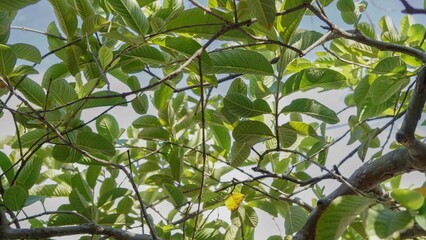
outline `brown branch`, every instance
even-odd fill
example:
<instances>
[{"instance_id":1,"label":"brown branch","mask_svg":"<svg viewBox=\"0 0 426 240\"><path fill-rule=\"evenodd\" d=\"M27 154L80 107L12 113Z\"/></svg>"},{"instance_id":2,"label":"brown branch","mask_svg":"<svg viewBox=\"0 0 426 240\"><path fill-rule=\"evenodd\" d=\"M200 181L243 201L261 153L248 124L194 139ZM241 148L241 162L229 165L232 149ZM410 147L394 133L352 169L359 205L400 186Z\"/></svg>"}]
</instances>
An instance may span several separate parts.
<instances>
[{"instance_id":1,"label":"brown branch","mask_svg":"<svg viewBox=\"0 0 426 240\"><path fill-rule=\"evenodd\" d=\"M149 235L132 233L127 231L106 226L103 226L95 224L85 224L77 226L54 227L46 228L22 229L15 229L3 227L0 227L0 235L2 239L40 239L64 236L69 236L81 234L99 235L103 235L111 237L115 239L122 240L150 240L154 239Z\"/></svg>"},{"instance_id":2,"label":"brown branch","mask_svg":"<svg viewBox=\"0 0 426 240\"><path fill-rule=\"evenodd\" d=\"M426 14L426 9L415 8L410 5L406 0L400 0L403 5L404 5L405 9L401 11L403 12L401 13L412 14Z\"/></svg>"}]
</instances>

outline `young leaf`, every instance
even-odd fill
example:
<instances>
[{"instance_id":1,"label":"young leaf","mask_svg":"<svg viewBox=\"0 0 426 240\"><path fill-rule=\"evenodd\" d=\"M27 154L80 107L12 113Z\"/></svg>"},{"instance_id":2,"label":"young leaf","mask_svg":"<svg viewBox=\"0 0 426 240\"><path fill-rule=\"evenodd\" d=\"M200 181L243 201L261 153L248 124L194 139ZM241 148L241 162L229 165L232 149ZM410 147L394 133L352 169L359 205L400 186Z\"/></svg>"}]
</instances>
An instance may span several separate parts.
<instances>
[{"instance_id":1,"label":"young leaf","mask_svg":"<svg viewBox=\"0 0 426 240\"><path fill-rule=\"evenodd\" d=\"M334 111L322 104L313 99L297 99L295 100L294 100L287 106L282 109L282 113L286 113L297 112L302 113L330 124L335 124L339 122L339 119Z\"/></svg>"}]
</instances>

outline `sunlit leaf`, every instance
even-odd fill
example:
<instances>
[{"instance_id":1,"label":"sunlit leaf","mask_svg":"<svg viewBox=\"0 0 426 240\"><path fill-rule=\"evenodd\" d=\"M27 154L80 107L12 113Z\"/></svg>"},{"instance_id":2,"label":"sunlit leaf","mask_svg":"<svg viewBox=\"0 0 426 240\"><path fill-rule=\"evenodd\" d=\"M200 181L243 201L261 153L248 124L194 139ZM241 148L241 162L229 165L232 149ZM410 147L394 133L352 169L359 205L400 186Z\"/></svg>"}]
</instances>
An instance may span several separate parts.
<instances>
[{"instance_id":1,"label":"sunlit leaf","mask_svg":"<svg viewBox=\"0 0 426 240\"><path fill-rule=\"evenodd\" d=\"M391 196L403 206L410 210L416 210L423 206L424 200L424 196L422 196L419 192L408 189L394 189L391 194Z\"/></svg>"}]
</instances>

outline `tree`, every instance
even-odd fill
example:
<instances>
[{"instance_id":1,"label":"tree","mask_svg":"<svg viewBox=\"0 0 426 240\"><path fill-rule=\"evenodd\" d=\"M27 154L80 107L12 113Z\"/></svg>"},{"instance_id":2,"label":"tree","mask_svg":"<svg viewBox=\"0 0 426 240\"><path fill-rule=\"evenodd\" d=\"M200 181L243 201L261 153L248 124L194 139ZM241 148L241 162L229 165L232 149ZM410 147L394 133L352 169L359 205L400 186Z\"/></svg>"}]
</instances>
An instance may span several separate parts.
<instances>
[{"instance_id":1,"label":"tree","mask_svg":"<svg viewBox=\"0 0 426 240\"><path fill-rule=\"evenodd\" d=\"M15 135L2 137L0 156L0 239L36 239L83 234L85 239L253 239L261 210L273 218L284 219L285 236L264 233L264 239L359 239L409 238L426 235L426 187L400 188L401 174L426 170L426 147L423 136L416 132L425 104L426 59L425 26L414 22L413 15L404 15L398 31L391 17L381 17L377 33L373 24L360 21L368 3L349 0L285 0L210 0L205 2L172 0L48 0L56 17L45 31L10 26L17 12L39 0L0 1L0 97L1 118L13 118L4 128L14 129ZM46 36L50 51L42 56L36 45L8 42L12 27ZM330 99L337 95L344 96L344 108L317 99L319 91ZM326 14L337 10L349 31L338 27ZM402 0L405 14L425 14L425 10ZM302 29L301 20L312 17L320 28L313 30ZM326 196L324 190L324 180L337 182L341 185ZM55 59L46 71L40 71L39 65L48 58ZM330 134L331 126L341 123L339 135ZM354 169L349 177L341 172L348 165ZM349 147L341 149L332 148L344 140ZM121 121L135 115L129 127ZM230 212L230 217L212 217L223 212ZM28 214L29 209L37 210L36 214Z\"/></svg>"}]
</instances>

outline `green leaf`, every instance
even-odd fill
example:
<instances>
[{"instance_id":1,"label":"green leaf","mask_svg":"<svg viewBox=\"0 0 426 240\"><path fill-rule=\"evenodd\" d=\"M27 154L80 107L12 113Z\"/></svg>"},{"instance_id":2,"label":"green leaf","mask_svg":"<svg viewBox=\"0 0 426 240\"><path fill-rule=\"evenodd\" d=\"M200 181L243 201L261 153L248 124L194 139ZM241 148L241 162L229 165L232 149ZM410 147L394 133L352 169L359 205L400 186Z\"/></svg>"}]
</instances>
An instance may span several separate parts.
<instances>
[{"instance_id":1,"label":"green leaf","mask_svg":"<svg viewBox=\"0 0 426 240\"><path fill-rule=\"evenodd\" d=\"M0 152L0 167L2 171L2 174L5 174L6 177L8 182L11 183L14 177L15 173L15 171L12 166L12 163L7 155L1 151Z\"/></svg>"},{"instance_id":2,"label":"green leaf","mask_svg":"<svg viewBox=\"0 0 426 240\"><path fill-rule=\"evenodd\" d=\"M247 4L248 6L254 14L258 22L262 25L269 29L271 29L272 28L274 23L276 10L275 5L275 0L247 0Z\"/></svg>"},{"instance_id":3,"label":"green leaf","mask_svg":"<svg viewBox=\"0 0 426 240\"><path fill-rule=\"evenodd\" d=\"M83 33L88 33L86 34L90 35L100 30L109 24L108 20L102 16L98 15L93 15L84 19L82 25L82 29Z\"/></svg>"},{"instance_id":4,"label":"green leaf","mask_svg":"<svg viewBox=\"0 0 426 240\"><path fill-rule=\"evenodd\" d=\"M14 185L4 191L3 199L4 203L9 210L16 211L21 210L24 206L27 199L29 195L27 190L22 187L18 185Z\"/></svg>"},{"instance_id":5,"label":"green leaf","mask_svg":"<svg viewBox=\"0 0 426 240\"><path fill-rule=\"evenodd\" d=\"M68 71L67 66L63 63L59 63L51 65L46 71L45 71L42 82L42 87L46 89L47 89L50 83L50 81L55 81L53 80L61 79L65 78L70 75Z\"/></svg>"},{"instance_id":6,"label":"green leaf","mask_svg":"<svg viewBox=\"0 0 426 240\"><path fill-rule=\"evenodd\" d=\"M168 86L164 84L162 84L161 87L154 92L153 103L155 107L159 110L161 110L167 107L169 102L173 95L173 89Z\"/></svg>"},{"instance_id":7,"label":"green leaf","mask_svg":"<svg viewBox=\"0 0 426 240\"><path fill-rule=\"evenodd\" d=\"M416 210L423 206L424 200L425 200L421 193L408 189L394 189L391 194L391 196L403 206L407 208L409 210Z\"/></svg>"},{"instance_id":8,"label":"green leaf","mask_svg":"<svg viewBox=\"0 0 426 240\"><path fill-rule=\"evenodd\" d=\"M65 62L70 73L74 76L78 73L80 72L80 57L82 53L80 52L82 52L80 47L75 45L73 45L66 48L66 54L64 62Z\"/></svg>"},{"instance_id":9,"label":"green leaf","mask_svg":"<svg viewBox=\"0 0 426 240\"><path fill-rule=\"evenodd\" d=\"M16 140L11 146L13 149L24 148L29 148L36 145L41 143L42 140L43 142L43 137L46 138L46 131L43 129L35 129L33 130L28 132L20 136L20 141Z\"/></svg>"},{"instance_id":10,"label":"green leaf","mask_svg":"<svg viewBox=\"0 0 426 240\"><path fill-rule=\"evenodd\" d=\"M306 11L306 8L304 8L278 17L278 23L279 21L278 30L279 32L283 42L288 43L293 36L298 26ZM283 3L281 8L280 11L284 11L300 5L302 3L309 3L312 1L306 0L288 0Z\"/></svg>"},{"instance_id":11,"label":"green leaf","mask_svg":"<svg viewBox=\"0 0 426 240\"><path fill-rule=\"evenodd\" d=\"M27 60L36 63L40 63L42 59L42 57L40 51L35 46L23 43L17 43L9 46L14 51L15 55L17 58Z\"/></svg>"},{"instance_id":12,"label":"green leaf","mask_svg":"<svg viewBox=\"0 0 426 240\"><path fill-rule=\"evenodd\" d=\"M160 127L162 126L158 117L151 115L146 115L138 118L132 123L133 127L138 128L143 128L156 127Z\"/></svg>"},{"instance_id":13,"label":"green leaf","mask_svg":"<svg viewBox=\"0 0 426 240\"><path fill-rule=\"evenodd\" d=\"M382 60L375 66L374 71L378 73L379 74L389 74L394 73L398 74L402 74L406 73L407 67L404 61L402 61L400 57L390 57Z\"/></svg>"},{"instance_id":14,"label":"green leaf","mask_svg":"<svg viewBox=\"0 0 426 240\"><path fill-rule=\"evenodd\" d=\"M0 44L0 75L2 76L6 76L12 72L17 60L17 58L14 52L10 47L6 46L7 45Z\"/></svg>"},{"instance_id":15,"label":"green leaf","mask_svg":"<svg viewBox=\"0 0 426 240\"><path fill-rule=\"evenodd\" d=\"M63 79L59 79L52 82L50 86L50 95L55 101L61 105L64 105L70 102L77 100L78 96L73 87L67 81Z\"/></svg>"},{"instance_id":16,"label":"green leaf","mask_svg":"<svg viewBox=\"0 0 426 240\"><path fill-rule=\"evenodd\" d=\"M5 44L7 43L10 36L10 26L13 20L16 15L16 11L0 11L0 44Z\"/></svg>"},{"instance_id":17,"label":"green leaf","mask_svg":"<svg viewBox=\"0 0 426 240\"><path fill-rule=\"evenodd\" d=\"M250 146L244 142L235 141L232 146L229 158L231 166L236 167L238 167L243 164L245 160L247 160L249 156L251 151Z\"/></svg>"},{"instance_id":18,"label":"green leaf","mask_svg":"<svg viewBox=\"0 0 426 240\"><path fill-rule=\"evenodd\" d=\"M170 137L170 133L168 131L161 127L148 127L150 128L145 128L139 133L138 137L142 139L146 139L153 140L157 139L160 140L168 141Z\"/></svg>"},{"instance_id":19,"label":"green leaf","mask_svg":"<svg viewBox=\"0 0 426 240\"><path fill-rule=\"evenodd\" d=\"M70 186L64 183L60 184L51 184L41 185L34 187L30 190L30 194L33 195L43 196L52 197L67 197L71 193L72 189Z\"/></svg>"},{"instance_id":20,"label":"green leaf","mask_svg":"<svg viewBox=\"0 0 426 240\"><path fill-rule=\"evenodd\" d=\"M282 93L284 96L297 91L304 91L309 90L315 88L321 88L325 90L332 89L338 89L344 87L346 84L346 77L342 74L336 71L330 69L318 68L308 68L296 73L291 76L284 82L283 87L283 91Z\"/></svg>"},{"instance_id":21,"label":"green leaf","mask_svg":"<svg viewBox=\"0 0 426 240\"><path fill-rule=\"evenodd\" d=\"M96 119L96 128L99 134L106 138L107 140L112 141L116 140L119 136L120 135L120 131L118 123L116 119L112 115L108 114L103 114L103 115Z\"/></svg>"},{"instance_id":22,"label":"green leaf","mask_svg":"<svg viewBox=\"0 0 426 240\"><path fill-rule=\"evenodd\" d=\"M18 10L20 9L36 3L40 1L41 0L16 0L12 1L6 0L0 0L0 9L3 11L13 11Z\"/></svg>"},{"instance_id":23,"label":"green leaf","mask_svg":"<svg viewBox=\"0 0 426 240\"><path fill-rule=\"evenodd\" d=\"M181 190L177 187L171 184L166 183L162 185L164 189L174 207L180 207L186 203L186 199Z\"/></svg>"},{"instance_id":24,"label":"green leaf","mask_svg":"<svg viewBox=\"0 0 426 240\"><path fill-rule=\"evenodd\" d=\"M110 190L105 192L106 193L100 192L100 196L98 200L97 205L99 207L103 206L107 203L111 201L112 202L118 198L123 197L131 193L131 191L125 188L117 188L115 187Z\"/></svg>"},{"instance_id":25,"label":"green leaf","mask_svg":"<svg viewBox=\"0 0 426 240\"><path fill-rule=\"evenodd\" d=\"M216 34L222 29L223 22L214 16L207 14L202 10L198 8L192 8L179 13L176 17L169 21L168 21L166 26L167 30L171 30L178 33L188 33L200 37L205 38L209 38ZM220 36L220 39L246 40L247 36L237 30L232 30L227 32ZM231 18L228 20L233 21Z\"/></svg>"},{"instance_id":26,"label":"green leaf","mask_svg":"<svg viewBox=\"0 0 426 240\"><path fill-rule=\"evenodd\" d=\"M377 204L368 210L368 216L366 222L366 231L369 238L376 239L386 239L396 232L398 232L408 228L413 224L413 220L411 214L406 211L393 211L387 208L380 204Z\"/></svg>"},{"instance_id":27,"label":"green leaf","mask_svg":"<svg viewBox=\"0 0 426 240\"><path fill-rule=\"evenodd\" d=\"M84 20L88 17L94 15L95 15L95 10L93 6L92 7L92 2L89 0L74 0L74 5L77 12L80 17Z\"/></svg>"},{"instance_id":28,"label":"green leaf","mask_svg":"<svg viewBox=\"0 0 426 240\"><path fill-rule=\"evenodd\" d=\"M104 45L99 49L98 54L100 65L101 65L104 70L108 64L110 64L113 59L113 54L112 50L108 47Z\"/></svg>"},{"instance_id":29,"label":"green leaf","mask_svg":"<svg viewBox=\"0 0 426 240\"><path fill-rule=\"evenodd\" d=\"M139 47L138 47L126 53L125 55L128 56L139 59L145 63L161 64L166 62L165 58L162 52L156 48L148 45L144 45Z\"/></svg>"},{"instance_id":30,"label":"green leaf","mask_svg":"<svg viewBox=\"0 0 426 240\"><path fill-rule=\"evenodd\" d=\"M60 162L71 163L79 161L82 157L82 153L68 146L62 145L55 145L52 150L52 155L54 159Z\"/></svg>"},{"instance_id":31,"label":"green leaf","mask_svg":"<svg viewBox=\"0 0 426 240\"><path fill-rule=\"evenodd\" d=\"M381 75L373 82L369 90L369 96L371 97L373 104L377 105L380 104L384 103L388 100L393 97L393 95L399 92L405 85L409 83L409 79L405 78L394 78L383 75Z\"/></svg>"},{"instance_id":32,"label":"green leaf","mask_svg":"<svg viewBox=\"0 0 426 240\"><path fill-rule=\"evenodd\" d=\"M227 95L234 93L237 93L242 94L246 96L248 92L248 88L246 83L240 78L236 78L231 84L228 89Z\"/></svg>"},{"instance_id":33,"label":"green leaf","mask_svg":"<svg viewBox=\"0 0 426 240\"><path fill-rule=\"evenodd\" d=\"M49 0L49 1L52 6L54 10L55 15L58 21L60 27L63 32L67 37L69 40L73 36L77 28L77 23L78 25L77 17L74 8L68 4L68 1L58 0ZM74 46L76 45L71 45Z\"/></svg>"},{"instance_id":34,"label":"green leaf","mask_svg":"<svg viewBox=\"0 0 426 240\"><path fill-rule=\"evenodd\" d=\"M370 204L374 203L374 200L368 198L357 196L343 196L341 197L335 198L320 217L317 223L316 230L316 240L325 240L338 239L343 233L346 229L349 224L354 220L356 216L369 207Z\"/></svg>"},{"instance_id":35,"label":"green leaf","mask_svg":"<svg viewBox=\"0 0 426 240\"><path fill-rule=\"evenodd\" d=\"M302 98L304 99L298 99L294 100L287 106L283 108L281 112L284 113L288 113L295 112L302 113L330 124L335 124L339 122L339 119L334 111L322 104L313 99L306 99Z\"/></svg>"},{"instance_id":36,"label":"green leaf","mask_svg":"<svg viewBox=\"0 0 426 240\"><path fill-rule=\"evenodd\" d=\"M116 92L110 91L109 92L105 90L106 91L102 91L96 92L90 95L88 100L83 105L82 109L94 108L104 106L108 106L119 105L126 106L127 104L126 99Z\"/></svg>"},{"instance_id":37,"label":"green leaf","mask_svg":"<svg viewBox=\"0 0 426 240\"><path fill-rule=\"evenodd\" d=\"M134 203L133 199L127 196L125 196L122 200L121 199L117 205L117 213L122 214L128 214L132 212L133 205Z\"/></svg>"},{"instance_id":38,"label":"green leaf","mask_svg":"<svg viewBox=\"0 0 426 240\"><path fill-rule=\"evenodd\" d=\"M39 106L45 106L46 102L45 103L46 96L44 91L40 85L34 81L29 78L24 78L19 84L16 88L25 96L27 100Z\"/></svg>"},{"instance_id":39,"label":"green leaf","mask_svg":"<svg viewBox=\"0 0 426 240\"><path fill-rule=\"evenodd\" d=\"M212 60L213 64L213 71L216 73L234 73L247 74L270 75L275 74L271 65L265 57L261 54L257 52L253 51L238 49L232 49L234 50L229 50L211 53L210 56Z\"/></svg>"},{"instance_id":40,"label":"green leaf","mask_svg":"<svg viewBox=\"0 0 426 240\"><path fill-rule=\"evenodd\" d=\"M255 228L257 226L258 222L259 221L258 216L255 210L251 207L247 205L245 205L244 208L245 209L244 224L247 226Z\"/></svg>"},{"instance_id":41,"label":"green leaf","mask_svg":"<svg viewBox=\"0 0 426 240\"><path fill-rule=\"evenodd\" d=\"M298 134L304 136L310 136L315 138L320 139L320 138L316 132L313 128L313 127L306 123L302 122L291 121L279 127L279 131L280 143L284 146L282 147L287 148L291 146L296 142Z\"/></svg>"},{"instance_id":42,"label":"green leaf","mask_svg":"<svg viewBox=\"0 0 426 240\"><path fill-rule=\"evenodd\" d=\"M101 155L102 156L106 156L110 157L114 156L116 152L113 144L101 135L95 133L89 132L80 132L77 137L76 143L74 144L80 148L85 151L86 151L90 154L97 156Z\"/></svg>"},{"instance_id":43,"label":"green leaf","mask_svg":"<svg viewBox=\"0 0 426 240\"><path fill-rule=\"evenodd\" d=\"M272 111L269 106L267 102L262 99L257 99L253 102L246 96L242 94L236 93L232 93L226 95L223 101L224 107L228 109L230 113L231 113L237 116L244 117L248 117L246 118L258 116L264 114L271 113Z\"/></svg>"},{"instance_id":44,"label":"green leaf","mask_svg":"<svg viewBox=\"0 0 426 240\"><path fill-rule=\"evenodd\" d=\"M136 97L132 102L132 106L136 113L140 114L144 114L148 112L147 111L149 106L148 96L146 94L142 94L142 95Z\"/></svg>"},{"instance_id":45,"label":"green leaf","mask_svg":"<svg viewBox=\"0 0 426 240\"><path fill-rule=\"evenodd\" d=\"M286 235L287 234L292 234L300 230L304 225L306 221L308 216L305 210L299 206L291 206L288 210L285 216L285 223L284 221Z\"/></svg>"},{"instance_id":46,"label":"green leaf","mask_svg":"<svg viewBox=\"0 0 426 240\"><path fill-rule=\"evenodd\" d=\"M242 121L237 125L233 131L232 135L236 141L243 142L250 145L253 145L260 142L265 141L273 137L273 134L271 130L267 125L262 122L256 121Z\"/></svg>"},{"instance_id":47,"label":"green leaf","mask_svg":"<svg viewBox=\"0 0 426 240\"><path fill-rule=\"evenodd\" d=\"M28 190L37 182L41 171L41 168L43 163L42 159L34 158L32 158L32 159L26 162L26 163L20 172L17 178L16 177L16 182L21 186Z\"/></svg>"},{"instance_id":48,"label":"green leaf","mask_svg":"<svg viewBox=\"0 0 426 240\"><path fill-rule=\"evenodd\" d=\"M149 28L149 23L147 19L138 4L136 0L107 0L109 5L117 14L121 16L125 24L135 31L143 36L148 32Z\"/></svg>"},{"instance_id":49,"label":"green leaf","mask_svg":"<svg viewBox=\"0 0 426 240\"><path fill-rule=\"evenodd\" d=\"M338 0L337 3L337 7L340 11L345 12L354 12L355 10L355 5L353 0Z\"/></svg>"},{"instance_id":50,"label":"green leaf","mask_svg":"<svg viewBox=\"0 0 426 240\"><path fill-rule=\"evenodd\" d=\"M184 37L180 36L178 37L167 37L164 42L165 43L158 43L160 44L167 48L178 52L185 55L185 56L189 57L195 54L198 50L202 48L201 44L192 38ZM205 50L201 53L201 60L203 65L211 66L212 62L209 56Z\"/></svg>"}]
</instances>

